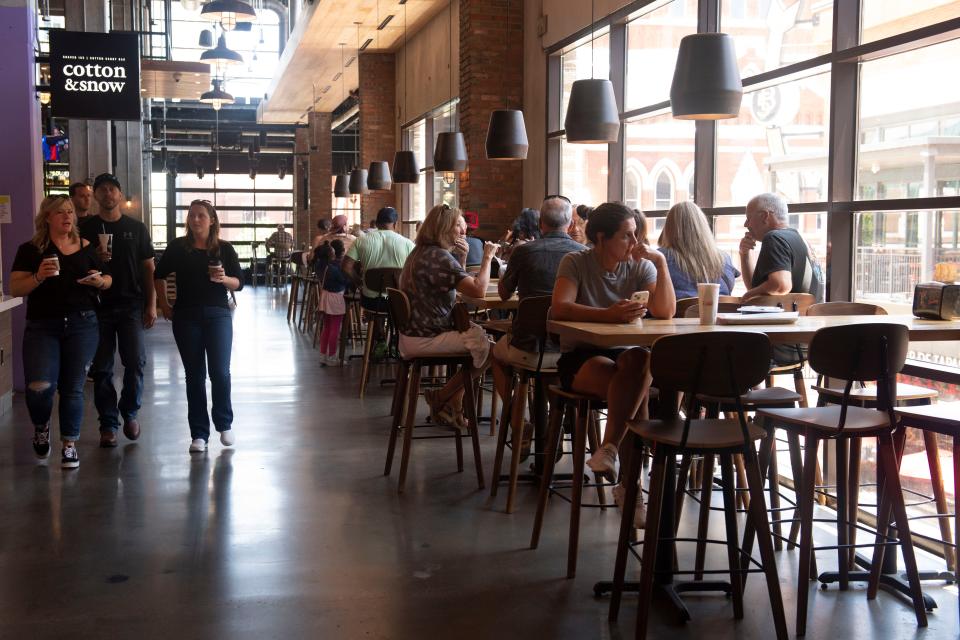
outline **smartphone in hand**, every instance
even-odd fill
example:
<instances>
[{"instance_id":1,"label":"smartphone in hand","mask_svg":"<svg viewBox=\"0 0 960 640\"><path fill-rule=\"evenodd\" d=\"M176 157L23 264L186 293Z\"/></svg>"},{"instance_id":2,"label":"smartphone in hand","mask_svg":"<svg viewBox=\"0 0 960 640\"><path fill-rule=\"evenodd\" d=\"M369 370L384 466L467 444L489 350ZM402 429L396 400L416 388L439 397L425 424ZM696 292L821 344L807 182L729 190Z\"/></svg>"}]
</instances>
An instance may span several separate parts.
<instances>
[{"instance_id":1,"label":"smartphone in hand","mask_svg":"<svg viewBox=\"0 0 960 640\"><path fill-rule=\"evenodd\" d=\"M631 295L631 302L638 302L641 304L646 305L649 300L650 291L637 291Z\"/></svg>"},{"instance_id":2,"label":"smartphone in hand","mask_svg":"<svg viewBox=\"0 0 960 640\"><path fill-rule=\"evenodd\" d=\"M100 271L97 271L90 273L86 276L77 280L78 283L83 284L87 284L93 282L97 278L102 275Z\"/></svg>"}]
</instances>

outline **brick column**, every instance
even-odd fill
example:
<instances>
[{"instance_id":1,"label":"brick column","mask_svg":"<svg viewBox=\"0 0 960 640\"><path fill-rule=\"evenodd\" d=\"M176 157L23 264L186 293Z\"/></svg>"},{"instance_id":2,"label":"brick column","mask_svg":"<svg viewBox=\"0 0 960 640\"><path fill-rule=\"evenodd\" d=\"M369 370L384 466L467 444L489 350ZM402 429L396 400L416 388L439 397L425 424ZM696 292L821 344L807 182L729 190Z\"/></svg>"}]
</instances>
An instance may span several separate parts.
<instances>
[{"instance_id":1,"label":"brick column","mask_svg":"<svg viewBox=\"0 0 960 640\"><path fill-rule=\"evenodd\" d=\"M303 188L305 183L309 185L309 129L305 127L298 127L295 131L295 141L294 158L292 171L293 189L293 234L298 247L305 242L309 242L313 235L310 228L309 201L309 193Z\"/></svg>"},{"instance_id":2,"label":"brick column","mask_svg":"<svg viewBox=\"0 0 960 640\"><path fill-rule=\"evenodd\" d=\"M386 161L392 165L394 154L398 147L396 143L397 114L395 94L395 63L394 54L372 53L360 53L359 63L360 110L359 119L361 130L361 168L368 169L372 161ZM379 209L385 206L396 206L396 192L399 187L395 186L391 191L372 191L361 198L362 218L364 225L375 218Z\"/></svg>"},{"instance_id":3,"label":"brick column","mask_svg":"<svg viewBox=\"0 0 960 640\"><path fill-rule=\"evenodd\" d=\"M331 130L332 114L311 112L308 119L309 179L309 211L306 241L310 242L316 233L316 224L319 219L332 219L332 135Z\"/></svg>"},{"instance_id":4,"label":"brick column","mask_svg":"<svg viewBox=\"0 0 960 640\"><path fill-rule=\"evenodd\" d=\"M510 108L518 109L522 106L523 72L522 0L513 0L508 5L507 0L460 0L460 64L459 109L460 129L464 134L469 161L468 170L460 175L460 205L462 209L478 212L480 221L480 236L495 239L520 212L522 205L522 161L487 160L485 152L486 134L491 110L505 108L505 97L509 98Z\"/></svg>"}]
</instances>

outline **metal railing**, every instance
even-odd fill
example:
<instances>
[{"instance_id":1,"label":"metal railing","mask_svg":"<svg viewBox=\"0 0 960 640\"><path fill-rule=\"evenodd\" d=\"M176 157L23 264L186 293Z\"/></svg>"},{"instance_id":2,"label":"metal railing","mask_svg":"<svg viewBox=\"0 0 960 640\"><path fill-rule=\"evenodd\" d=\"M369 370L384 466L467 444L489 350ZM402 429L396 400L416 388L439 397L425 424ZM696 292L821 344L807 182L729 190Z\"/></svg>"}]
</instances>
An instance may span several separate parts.
<instances>
[{"instance_id":1,"label":"metal railing","mask_svg":"<svg viewBox=\"0 0 960 640\"><path fill-rule=\"evenodd\" d=\"M856 252L855 283L855 299L870 298L879 298L895 302L909 303L912 299L914 287L921 279L922 258L920 249L887 249L880 247L857 247Z\"/></svg>"}]
</instances>

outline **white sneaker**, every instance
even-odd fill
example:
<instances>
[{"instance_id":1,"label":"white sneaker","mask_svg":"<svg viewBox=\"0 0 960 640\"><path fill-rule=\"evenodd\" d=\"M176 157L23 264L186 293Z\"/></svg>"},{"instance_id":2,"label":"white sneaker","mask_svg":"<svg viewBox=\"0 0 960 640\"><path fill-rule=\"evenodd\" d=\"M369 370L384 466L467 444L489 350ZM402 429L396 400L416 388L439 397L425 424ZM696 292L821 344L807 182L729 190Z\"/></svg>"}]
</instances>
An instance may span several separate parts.
<instances>
[{"instance_id":1,"label":"white sneaker","mask_svg":"<svg viewBox=\"0 0 960 640\"><path fill-rule=\"evenodd\" d=\"M189 453L198 453L206 451L207 447L206 441L199 439L193 439L189 448Z\"/></svg>"},{"instance_id":2,"label":"white sneaker","mask_svg":"<svg viewBox=\"0 0 960 640\"><path fill-rule=\"evenodd\" d=\"M645 529L646 519L646 508L643 502L643 498L642 493L638 493L637 502L634 515L633 524L636 529ZM621 484L617 484L612 490L614 501L617 507L622 511L623 509L626 488Z\"/></svg>"},{"instance_id":3,"label":"white sneaker","mask_svg":"<svg viewBox=\"0 0 960 640\"><path fill-rule=\"evenodd\" d=\"M221 443L225 446L233 446L235 442L235 436L231 428L220 432L220 439Z\"/></svg>"},{"instance_id":4,"label":"white sneaker","mask_svg":"<svg viewBox=\"0 0 960 640\"><path fill-rule=\"evenodd\" d=\"M586 461L586 465L595 473L606 476L611 482L616 481L616 471L617 449L615 445L608 443L603 445Z\"/></svg>"},{"instance_id":5,"label":"white sneaker","mask_svg":"<svg viewBox=\"0 0 960 640\"><path fill-rule=\"evenodd\" d=\"M341 366L341 363L337 355L326 356L326 363L328 366L337 367Z\"/></svg>"}]
</instances>

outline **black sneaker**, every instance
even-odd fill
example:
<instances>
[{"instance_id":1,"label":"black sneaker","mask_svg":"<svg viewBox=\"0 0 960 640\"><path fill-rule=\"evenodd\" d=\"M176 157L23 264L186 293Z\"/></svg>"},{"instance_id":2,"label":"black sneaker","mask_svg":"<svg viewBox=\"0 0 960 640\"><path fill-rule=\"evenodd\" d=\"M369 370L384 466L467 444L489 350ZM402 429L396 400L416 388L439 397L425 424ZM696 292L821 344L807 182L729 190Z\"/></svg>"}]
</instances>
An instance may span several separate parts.
<instances>
[{"instance_id":1,"label":"black sneaker","mask_svg":"<svg viewBox=\"0 0 960 640\"><path fill-rule=\"evenodd\" d=\"M41 459L45 459L49 456L50 448L50 432L49 423L44 425L36 426L32 444L36 456Z\"/></svg>"},{"instance_id":2,"label":"black sneaker","mask_svg":"<svg viewBox=\"0 0 960 640\"><path fill-rule=\"evenodd\" d=\"M79 468L79 458L77 450L74 445L65 445L62 450L61 468Z\"/></svg>"}]
</instances>

